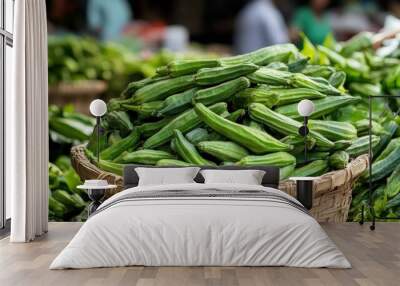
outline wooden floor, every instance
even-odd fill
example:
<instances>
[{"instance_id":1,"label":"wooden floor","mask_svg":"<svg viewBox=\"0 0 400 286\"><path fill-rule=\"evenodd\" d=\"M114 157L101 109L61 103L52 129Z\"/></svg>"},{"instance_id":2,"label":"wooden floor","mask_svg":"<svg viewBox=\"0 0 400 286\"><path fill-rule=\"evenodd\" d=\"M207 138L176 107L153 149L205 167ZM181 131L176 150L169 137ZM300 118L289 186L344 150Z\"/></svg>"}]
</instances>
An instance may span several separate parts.
<instances>
[{"instance_id":1,"label":"wooden floor","mask_svg":"<svg viewBox=\"0 0 400 286\"><path fill-rule=\"evenodd\" d=\"M48 266L81 226L81 223L51 223L49 233L43 237L29 244L10 244L7 238L0 241L0 286L36 285L41 286L50 285L54 286L121 285L143 286L164 285L170 286L193 285L259 286L264 285L356 285L380 285L385 286L400 285L400 223L382 223L377 225L377 229L374 233L368 229L368 225L361 226L351 223L337 225L331 224L323 225L324 228L351 262L354 268L348 270L330 269L308 269L277 267L136 267L78 270L48 270Z\"/></svg>"}]
</instances>

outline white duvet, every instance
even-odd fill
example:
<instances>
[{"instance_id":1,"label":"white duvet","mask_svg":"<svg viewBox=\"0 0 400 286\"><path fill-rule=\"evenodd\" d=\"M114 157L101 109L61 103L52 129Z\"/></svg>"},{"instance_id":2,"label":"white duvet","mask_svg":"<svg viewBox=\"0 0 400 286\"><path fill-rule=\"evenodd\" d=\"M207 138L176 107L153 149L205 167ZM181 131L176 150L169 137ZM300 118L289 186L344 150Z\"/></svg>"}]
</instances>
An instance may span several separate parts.
<instances>
[{"instance_id":1,"label":"white duvet","mask_svg":"<svg viewBox=\"0 0 400 286\"><path fill-rule=\"evenodd\" d=\"M134 192L174 190L198 190L211 189L220 191L227 190L261 190L286 197L293 201L297 201L279 190L259 186L224 184L193 184L137 187L125 190L102 203L103 210L89 218L69 244L51 264L50 269L106 267L126 266L131 265L160 266L279 266L349 268L350 264L316 221L310 216L297 208L287 204L255 198L214 198L210 197L160 198L122 201L112 204L120 198Z\"/></svg>"}]
</instances>

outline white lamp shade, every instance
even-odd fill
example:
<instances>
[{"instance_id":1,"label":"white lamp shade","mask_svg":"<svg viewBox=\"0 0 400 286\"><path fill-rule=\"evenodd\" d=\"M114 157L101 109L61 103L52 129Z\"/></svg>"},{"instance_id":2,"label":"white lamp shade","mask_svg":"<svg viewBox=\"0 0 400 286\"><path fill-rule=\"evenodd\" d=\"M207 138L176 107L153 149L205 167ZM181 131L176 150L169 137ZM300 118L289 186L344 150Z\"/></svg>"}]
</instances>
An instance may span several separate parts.
<instances>
[{"instance_id":1,"label":"white lamp shade","mask_svg":"<svg viewBox=\"0 0 400 286\"><path fill-rule=\"evenodd\" d=\"M301 116L306 117L310 116L313 112L314 110L314 106L313 102L307 99L300 101L298 105L298 112Z\"/></svg>"},{"instance_id":2,"label":"white lamp shade","mask_svg":"<svg viewBox=\"0 0 400 286\"><path fill-rule=\"evenodd\" d=\"M90 105L90 112L93 116L98 117L100 117L104 115L107 111L107 107L106 103L102 100L98 99L94 100L93 100Z\"/></svg>"}]
</instances>

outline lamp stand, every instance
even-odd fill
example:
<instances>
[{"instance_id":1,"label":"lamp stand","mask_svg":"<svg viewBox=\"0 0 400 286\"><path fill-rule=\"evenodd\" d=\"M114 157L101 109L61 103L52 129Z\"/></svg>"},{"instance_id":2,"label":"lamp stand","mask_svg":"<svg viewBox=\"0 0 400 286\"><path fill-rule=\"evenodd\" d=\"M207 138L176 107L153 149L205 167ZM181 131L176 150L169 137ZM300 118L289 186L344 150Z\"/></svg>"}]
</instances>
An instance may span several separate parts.
<instances>
[{"instance_id":1,"label":"lamp stand","mask_svg":"<svg viewBox=\"0 0 400 286\"><path fill-rule=\"evenodd\" d=\"M304 161L307 162L307 136L309 132L309 130L307 126L308 124L308 117L306 116L304 116L303 127L302 125L299 129L299 135L303 136L304 138Z\"/></svg>"},{"instance_id":2,"label":"lamp stand","mask_svg":"<svg viewBox=\"0 0 400 286\"><path fill-rule=\"evenodd\" d=\"M308 121L308 117L304 117L304 126L305 130L304 139L304 158L305 162L309 161L307 159L307 136L309 132L309 131L307 127Z\"/></svg>"},{"instance_id":3,"label":"lamp stand","mask_svg":"<svg viewBox=\"0 0 400 286\"><path fill-rule=\"evenodd\" d=\"M100 130L101 118L102 117L98 116L96 118L96 123L97 131L96 129L97 135L97 149L96 147L97 155L97 163L99 163L100 159Z\"/></svg>"},{"instance_id":4,"label":"lamp stand","mask_svg":"<svg viewBox=\"0 0 400 286\"><path fill-rule=\"evenodd\" d=\"M90 104L89 108L90 112L96 119L96 127L95 125L97 136L97 151L97 161L98 165L100 161L100 137L101 129L100 131L101 125L101 117L106 114L107 110L107 106L105 102L103 100L99 99L94 99Z\"/></svg>"}]
</instances>

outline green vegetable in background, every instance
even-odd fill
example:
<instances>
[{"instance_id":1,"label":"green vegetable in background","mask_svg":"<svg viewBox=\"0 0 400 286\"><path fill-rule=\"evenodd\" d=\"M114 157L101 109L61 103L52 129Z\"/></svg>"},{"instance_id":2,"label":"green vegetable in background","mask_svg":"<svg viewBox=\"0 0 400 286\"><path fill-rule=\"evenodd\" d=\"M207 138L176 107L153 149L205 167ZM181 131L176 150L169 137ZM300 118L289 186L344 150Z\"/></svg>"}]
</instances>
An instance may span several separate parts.
<instances>
[{"instance_id":1,"label":"green vegetable in background","mask_svg":"<svg viewBox=\"0 0 400 286\"><path fill-rule=\"evenodd\" d=\"M328 79L336 72L336 69L334 67L323 65L307 65L302 71L303 74L313 77L313 76L317 76L322 77Z\"/></svg>"},{"instance_id":2,"label":"green vegetable in background","mask_svg":"<svg viewBox=\"0 0 400 286\"><path fill-rule=\"evenodd\" d=\"M323 160L328 158L329 156L329 152L315 151L309 152L307 153L307 157L305 157L304 151L295 155L297 165L301 165L305 163L307 163L318 160Z\"/></svg>"},{"instance_id":3,"label":"green vegetable in background","mask_svg":"<svg viewBox=\"0 0 400 286\"><path fill-rule=\"evenodd\" d=\"M293 164L291 165L285 166L280 168L280 180L284 180L289 178L293 173L295 169L295 164Z\"/></svg>"},{"instance_id":4,"label":"green vegetable in background","mask_svg":"<svg viewBox=\"0 0 400 286\"><path fill-rule=\"evenodd\" d=\"M58 221L71 220L76 216L83 212L86 206L88 198L85 192L76 188L81 182L81 181L78 175L72 167L71 163L68 157L64 156L60 156L56 161L57 164L49 163L49 185L50 189L49 202L49 219Z\"/></svg>"},{"instance_id":5,"label":"green vegetable in background","mask_svg":"<svg viewBox=\"0 0 400 286\"><path fill-rule=\"evenodd\" d=\"M337 110L339 108L351 104L355 103L360 99L347 95L341 96L329 96L321 99L313 100L315 107L315 111L311 114L310 118L318 119ZM275 110L279 113L285 115L294 119L302 119L297 110L297 103L292 104L286 105L278 108Z\"/></svg>"},{"instance_id":6,"label":"green vegetable in background","mask_svg":"<svg viewBox=\"0 0 400 286\"><path fill-rule=\"evenodd\" d=\"M378 83L374 84L368 83L362 83L354 82L349 85L349 89L352 94L357 95L366 96L364 97L373 96L378 96L382 94L382 88L380 84Z\"/></svg>"},{"instance_id":7,"label":"green vegetable in background","mask_svg":"<svg viewBox=\"0 0 400 286\"><path fill-rule=\"evenodd\" d=\"M370 141L368 136L364 136L353 140L352 145L348 147L345 151L352 157L356 157L362 154L364 154L368 153ZM372 147L378 146L376 145L379 144L380 138L377 136L373 135L372 137L371 135L371 141Z\"/></svg>"},{"instance_id":8,"label":"green vegetable in background","mask_svg":"<svg viewBox=\"0 0 400 286\"><path fill-rule=\"evenodd\" d=\"M347 165L349 161L350 158L348 153L344 151L337 151L330 156L329 157L329 166L334 169L344 169Z\"/></svg>"},{"instance_id":9,"label":"green vegetable in background","mask_svg":"<svg viewBox=\"0 0 400 286\"><path fill-rule=\"evenodd\" d=\"M277 89L273 90L274 92L278 94L279 99L277 104L280 106L282 105L286 105L291 103L298 102L301 100L306 99L310 99L312 100L326 97L326 95L325 94L310 88L293 88L289 89ZM270 106L266 106L271 107L274 105ZM252 102L256 102L258 101L254 101Z\"/></svg>"},{"instance_id":10,"label":"green vegetable in background","mask_svg":"<svg viewBox=\"0 0 400 286\"><path fill-rule=\"evenodd\" d=\"M385 191L385 187L383 184L373 191L372 201L372 205L374 209L375 213L379 218L380 215L381 217L384 212L386 207L387 201L387 196Z\"/></svg>"},{"instance_id":11,"label":"green vegetable in background","mask_svg":"<svg viewBox=\"0 0 400 286\"><path fill-rule=\"evenodd\" d=\"M298 56L299 53L296 47L292 44L281 44L263 48L246 54L230 57L220 59L220 63L224 66L239 65L239 64L252 63L257 65L264 66L269 64L273 62L288 62L292 58Z\"/></svg>"},{"instance_id":12,"label":"green vegetable in background","mask_svg":"<svg viewBox=\"0 0 400 286\"><path fill-rule=\"evenodd\" d=\"M100 160L99 167L107 171L120 173L125 163L138 163L163 166L216 165L254 165L267 164L280 166L282 180L290 176L318 176L328 171L344 168L351 159L368 152L369 107L368 96L398 93L400 88L399 58L380 58L368 43L368 35L358 35L347 43L337 43L330 35L323 46L315 47L303 36L303 49L300 53L292 44L268 47L248 54L225 58L215 59L176 60L160 67L157 76L129 83L119 99L114 99L109 103L110 111L103 121L102 150L117 148L119 155L112 161ZM391 98L375 100L372 106L372 137L373 153L374 209L378 214L392 216L400 211L400 200L397 176L400 155L398 141L399 132L397 123L400 101ZM368 203L368 173L366 172L354 188L353 202L350 212L350 219L357 220L361 218L361 207ZM306 146L309 151L307 161L304 157L304 139L297 134L303 119L298 113L297 106L301 99L311 99L315 105L315 110L310 117ZM133 147L122 146L122 142L135 127L141 137ZM367 208L363 214L368 218L372 217ZM72 61L69 68L74 69ZM89 146L93 151L93 143Z\"/></svg>"},{"instance_id":13,"label":"green vegetable in background","mask_svg":"<svg viewBox=\"0 0 400 286\"><path fill-rule=\"evenodd\" d=\"M140 135L137 129L134 129L131 133L131 134L105 149L100 152L100 158L104 160L113 160L118 156L124 151L128 150L131 148L135 148L138 142L139 144Z\"/></svg>"},{"instance_id":14,"label":"green vegetable in background","mask_svg":"<svg viewBox=\"0 0 400 286\"><path fill-rule=\"evenodd\" d=\"M212 85L217 84L241 77L242 76L247 75L257 70L258 66L251 64L244 63L242 64L225 67L207 68L201 69L196 73L194 77L196 84L201 85Z\"/></svg>"},{"instance_id":15,"label":"green vegetable in background","mask_svg":"<svg viewBox=\"0 0 400 286\"><path fill-rule=\"evenodd\" d=\"M297 177L318 176L323 174L324 173L328 170L328 164L326 160L316 160L302 167L296 168L293 173L293 177Z\"/></svg>"},{"instance_id":16,"label":"green vegetable in background","mask_svg":"<svg viewBox=\"0 0 400 286\"><path fill-rule=\"evenodd\" d=\"M259 130L232 122L229 121L216 114L199 102L195 107L196 113L205 124L217 132L234 141L246 147L257 154L278 151L286 151L292 149L291 146L279 141L267 133Z\"/></svg>"},{"instance_id":17,"label":"green vegetable in background","mask_svg":"<svg viewBox=\"0 0 400 286\"><path fill-rule=\"evenodd\" d=\"M125 152L121 154L121 156L114 160L116 164L117 163L121 163L123 164L132 163L141 164L152 165L156 164L156 162L162 159L173 159L176 157L175 156L167 152L159 150L143 149L141 150L130 152Z\"/></svg>"},{"instance_id":18,"label":"green vegetable in background","mask_svg":"<svg viewBox=\"0 0 400 286\"><path fill-rule=\"evenodd\" d=\"M163 117L176 114L184 111L190 107L193 99L198 89L197 88L193 88L180 93L178 93L170 96L163 101L163 105L161 109L157 111L157 116L159 117Z\"/></svg>"},{"instance_id":19,"label":"green vegetable in background","mask_svg":"<svg viewBox=\"0 0 400 286\"><path fill-rule=\"evenodd\" d=\"M129 81L135 80L139 80L145 77L150 77L155 75L155 71L158 66L165 64L173 58L173 55L164 51L158 53L146 59L141 58L131 51L129 47L123 43L102 43L88 37L69 36L51 36L48 40L48 63L49 85L53 86L61 82L73 82L85 80L102 80L108 82L108 92L112 95L122 90ZM132 88L127 93L133 93Z\"/></svg>"},{"instance_id":20,"label":"green vegetable in background","mask_svg":"<svg viewBox=\"0 0 400 286\"><path fill-rule=\"evenodd\" d=\"M156 166L185 166L183 167L189 166L193 166L193 164L192 163L188 163L184 161L173 159L162 159L158 161L157 160Z\"/></svg>"},{"instance_id":21,"label":"green vegetable in background","mask_svg":"<svg viewBox=\"0 0 400 286\"><path fill-rule=\"evenodd\" d=\"M163 144L168 142L174 135L173 133L175 129L185 132L189 131L195 128L202 123L197 113L194 109L190 109L176 117L162 128L156 133L145 141L143 145L144 148L152 148L160 146ZM218 103L209 107L210 110L219 114L223 113L227 108L227 103Z\"/></svg>"},{"instance_id":22,"label":"green vegetable in background","mask_svg":"<svg viewBox=\"0 0 400 286\"><path fill-rule=\"evenodd\" d=\"M209 133L207 130L207 129L199 127L199 128L194 129L191 131L185 134L185 136L192 144L196 144L201 142L203 141L207 141L209 138Z\"/></svg>"},{"instance_id":23,"label":"green vegetable in background","mask_svg":"<svg viewBox=\"0 0 400 286\"><path fill-rule=\"evenodd\" d=\"M277 153L273 153L265 155L251 155L244 157L237 163L238 165L247 166L260 165L269 166L284 167L290 165L292 165L296 163L296 158L292 155L286 152L275 152Z\"/></svg>"},{"instance_id":24,"label":"green vegetable in background","mask_svg":"<svg viewBox=\"0 0 400 286\"><path fill-rule=\"evenodd\" d=\"M269 107L275 106L281 99L282 94L287 90L285 89L272 89L267 86L261 85L259 87L253 88L247 88L235 94L233 101L235 107L247 107L250 103L257 102L261 103Z\"/></svg>"},{"instance_id":25,"label":"green vegetable in background","mask_svg":"<svg viewBox=\"0 0 400 286\"><path fill-rule=\"evenodd\" d=\"M219 102L223 101L227 101L230 97L244 89L249 87L250 83L248 79L244 77L239 77L239 78L227 81L216 86L211 87L199 90L196 94L194 98L194 102L198 103L202 103L205 105L210 105Z\"/></svg>"},{"instance_id":26,"label":"green vegetable in background","mask_svg":"<svg viewBox=\"0 0 400 286\"><path fill-rule=\"evenodd\" d=\"M175 147L176 151L180 157L182 157L186 162L198 165L214 165L216 164L203 158L197 150L195 146L187 140L179 130L175 129L174 131L175 135L175 138L173 139L175 143Z\"/></svg>"},{"instance_id":27,"label":"green vegetable in background","mask_svg":"<svg viewBox=\"0 0 400 286\"><path fill-rule=\"evenodd\" d=\"M249 106L250 117L255 120L260 122L271 128L284 135L297 135L298 131L302 124L301 123L283 115L275 111L273 111L262 105L257 103L254 103ZM324 146L330 148L335 144L317 132L310 130L309 136L315 140L317 145Z\"/></svg>"},{"instance_id":28,"label":"green vegetable in background","mask_svg":"<svg viewBox=\"0 0 400 286\"><path fill-rule=\"evenodd\" d=\"M362 50L372 47L372 38L371 33L365 32L358 34L349 40L345 43L343 45L340 52L345 56L349 56L353 53Z\"/></svg>"},{"instance_id":29,"label":"green vegetable in background","mask_svg":"<svg viewBox=\"0 0 400 286\"><path fill-rule=\"evenodd\" d=\"M336 71L338 72L334 72L329 78L329 83L334 87L339 89L340 88L345 84L346 78L346 73L342 71Z\"/></svg>"},{"instance_id":30,"label":"green vegetable in background","mask_svg":"<svg viewBox=\"0 0 400 286\"><path fill-rule=\"evenodd\" d=\"M369 120L367 119L364 119L354 122L354 126L356 127L358 136L360 136L360 137L368 134L369 132ZM388 133L381 124L374 120L372 120L371 123L371 133L375 135L379 135L388 134Z\"/></svg>"},{"instance_id":31,"label":"green vegetable in background","mask_svg":"<svg viewBox=\"0 0 400 286\"><path fill-rule=\"evenodd\" d=\"M222 161L233 161L233 162L241 160L244 157L248 155L248 151L244 148L237 144L233 142L227 141L202 141L197 144L198 149L202 152L209 154Z\"/></svg>"},{"instance_id":32,"label":"green vegetable in background","mask_svg":"<svg viewBox=\"0 0 400 286\"><path fill-rule=\"evenodd\" d=\"M385 192L388 198L389 199L390 199L396 196L400 193L400 165L396 167L396 168L388 178L386 187Z\"/></svg>"},{"instance_id":33,"label":"green vegetable in background","mask_svg":"<svg viewBox=\"0 0 400 286\"><path fill-rule=\"evenodd\" d=\"M378 181L379 180L391 174L394 170L400 163L400 146L397 146L384 158L378 161L377 161L372 164L372 171L371 178L372 182ZM365 172L364 176L365 180L368 176Z\"/></svg>"},{"instance_id":34,"label":"green vegetable in background","mask_svg":"<svg viewBox=\"0 0 400 286\"><path fill-rule=\"evenodd\" d=\"M102 122L107 129L112 130L119 130L121 134L121 135L125 135L129 133L133 130L133 125L127 112L121 111L111 111L113 112L108 112L104 117Z\"/></svg>"},{"instance_id":35,"label":"green vegetable in background","mask_svg":"<svg viewBox=\"0 0 400 286\"><path fill-rule=\"evenodd\" d=\"M292 82L293 74L287 71L281 71L265 67L260 68L254 72L248 75L247 76L253 84L263 84L275 86L282 86L286 87L291 86Z\"/></svg>"},{"instance_id":36,"label":"green vegetable in background","mask_svg":"<svg viewBox=\"0 0 400 286\"><path fill-rule=\"evenodd\" d=\"M397 194L394 198L390 199L385 207L387 209L394 209L396 208L397 210L400 205L400 194Z\"/></svg>"},{"instance_id":37,"label":"green vegetable in background","mask_svg":"<svg viewBox=\"0 0 400 286\"><path fill-rule=\"evenodd\" d=\"M84 141L88 140L89 136L92 131L92 127L84 124L78 121L67 118L56 117L58 118L51 118L50 123L50 129L57 133L61 134L65 137L73 140Z\"/></svg>"},{"instance_id":38,"label":"green vegetable in background","mask_svg":"<svg viewBox=\"0 0 400 286\"><path fill-rule=\"evenodd\" d=\"M328 139L333 141L346 140L351 140L357 138L357 130L351 123L325 120L309 120L309 125L308 125L310 129L319 133L324 136Z\"/></svg>"},{"instance_id":39,"label":"green vegetable in background","mask_svg":"<svg viewBox=\"0 0 400 286\"><path fill-rule=\"evenodd\" d=\"M135 92L132 97L132 103L137 104L148 102L156 101L165 99L167 97L176 93L184 91L194 86L194 78L190 75L180 77L162 80L146 85Z\"/></svg>"},{"instance_id":40,"label":"green vegetable in background","mask_svg":"<svg viewBox=\"0 0 400 286\"><path fill-rule=\"evenodd\" d=\"M165 101L150 101L152 102L148 102L141 104L137 105L125 104L121 104L121 109L127 110L128 111L132 111L139 115L142 118L146 118L151 117L155 114L162 108L163 108L164 102Z\"/></svg>"},{"instance_id":41,"label":"green vegetable in background","mask_svg":"<svg viewBox=\"0 0 400 286\"><path fill-rule=\"evenodd\" d=\"M175 77L194 73L198 70L202 68L211 68L216 67L220 65L219 61L215 59L195 59L193 60L179 60L169 63L166 68L166 73L173 77Z\"/></svg>"}]
</instances>

